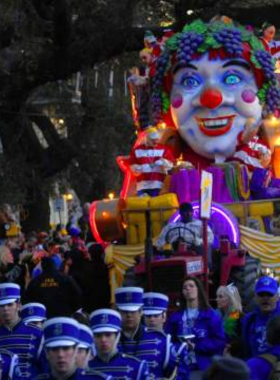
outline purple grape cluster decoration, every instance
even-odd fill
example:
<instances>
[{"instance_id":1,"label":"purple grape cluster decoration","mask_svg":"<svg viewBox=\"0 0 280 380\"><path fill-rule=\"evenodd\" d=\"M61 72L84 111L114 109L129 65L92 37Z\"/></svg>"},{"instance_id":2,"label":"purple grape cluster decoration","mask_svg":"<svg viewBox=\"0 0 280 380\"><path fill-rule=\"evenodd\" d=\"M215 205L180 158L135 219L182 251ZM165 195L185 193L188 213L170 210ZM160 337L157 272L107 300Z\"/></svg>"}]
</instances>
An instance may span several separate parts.
<instances>
[{"instance_id":1,"label":"purple grape cluster decoration","mask_svg":"<svg viewBox=\"0 0 280 380\"><path fill-rule=\"evenodd\" d=\"M267 80L272 82L274 85L276 82L276 78L274 72L275 69L274 64L273 64L271 55L266 51L260 50L255 53L255 56L258 62L261 66L263 70L265 76Z\"/></svg>"},{"instance_id":2,"label":"purple grape cluster decoration","mask_svg":"<svg viewBox=\"0 0 280 380\"><path fill-rule=\"evenodd\" d=\"M274 114L277 109L279 109L280 103L280 91L279 87L273 86L269 86L266 91L266 102L265 111L269 114Z\"/></svg>"},{"instance_id":3,"label":"purple grape cluster decoration","mask_svg":"<svg viewBox=\"0 0 280 380\"><path fill-rule=\"evenodd\" d=\"M165 74L166 71L168 67L169 61L169 52L165 51L157 60L155 76L154 77L152 83L153 92L152 97L152 112L153 120L158 123L161 119L162 107L162 102L161 89Z\"/></svg>"},{"instance_id":4,"label":"purple grape cluster decoration","mask_svg":"<svg viewBox=\"0 0 280 380\"><path fill-rule=\"evenodd\" d=\"M179 45L177 53L177 59L178 63L184 65L192 59L192 55L196 53L200 45L203 43L204 39L203 35L193 32L186 32L188 33L183 33L178 39Z\"/></svg>"},{"instance_id":5,"label":"purple grape cluster decoration","mask_svg":"<svg viewBox=\"0 0 280 380\"><path fill-rule=\"evenodd\" d=\"M229 28L225 28L220 31L213 34L213 36L216 40L218 42L224 47L226 52L230 55L238 57L240 57L242 54L243 49L242 44L242 39L241 32L237 29Z\"/></svg>"}]
</instances>

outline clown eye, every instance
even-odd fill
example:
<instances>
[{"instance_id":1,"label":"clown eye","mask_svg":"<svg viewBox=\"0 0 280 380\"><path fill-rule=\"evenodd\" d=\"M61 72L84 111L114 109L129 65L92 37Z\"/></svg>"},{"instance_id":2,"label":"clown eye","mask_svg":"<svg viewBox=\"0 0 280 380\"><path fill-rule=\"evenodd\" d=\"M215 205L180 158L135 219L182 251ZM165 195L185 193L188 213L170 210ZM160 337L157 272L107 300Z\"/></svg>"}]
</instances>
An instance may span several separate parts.
<instances>
[{"instance_id":1,"label":"clown eye","mask_svg":"<svg viewBox=\"0 0 280 380\"><path fill-rule=\"evenodd\" d=\"M242 80L240 76L236 74L230 74L228 75L224 78L224 80L225 84L232 85L239 83Z\"/></svg>"},{"instance_id":2,"label":"clown eye","mask_svg":"<svg viewBox=\"0 0 280 380\"><path fill-rule=\"evenodd\" d=\"M182 78L181 84L187 88L188 89L192 89L198 87L200 83L198 79L196 77L192 76L186 76Z\"/></svg>"}]
</instances>

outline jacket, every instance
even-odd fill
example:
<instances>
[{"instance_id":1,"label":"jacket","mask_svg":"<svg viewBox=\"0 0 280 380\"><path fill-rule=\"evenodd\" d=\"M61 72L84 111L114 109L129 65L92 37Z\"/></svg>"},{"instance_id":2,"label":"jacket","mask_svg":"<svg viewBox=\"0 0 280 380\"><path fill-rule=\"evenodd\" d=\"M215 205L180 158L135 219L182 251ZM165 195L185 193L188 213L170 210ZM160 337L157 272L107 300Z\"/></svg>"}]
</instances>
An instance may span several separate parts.
<instances>
[{"instance_id":1,"label":"jacket","mask_svg":"<svg viewBox=\"0 0 280 380\"><path fill-rule=\"evenodd\" d=\"M270 363L264 358L257 356L252 358L247 361L247 364L250 369L250 380L267 380L269 377L270 373L272 369L272 364ZM280 358L280 345L276 345L268 349L269 350L265 353L268 353L275 356Z\"/></svg>"},{"instance_id":2,"label":"jacket","mask_svg":"<svg viewBox=\"0 0 280 380\"><path fill-rule=\"evenodd\" d=\"M257 306L253 312L247 314L242 320L242 336L244 351L244 356L248 359L262 354L266 352L269 348L268 344L266 340L266 326L269 320L280 313L280 303L278 302L274 310L268 314L263 314Z\"/></svg>"},{"instance_id":3,"label":"jacket","mask_svg":"<svg viewBox=\"0 0 280 380\"><path fill-rule=\"evenodd\" d=\"M122 378L128 380L147 380L150 378L147 363L136 358L122 353L117 352L108 362L104 362L100 357L96 356L89 362L89 368L95 370L104 374L113 376L113 378Z\"/></svg>"},{"instance_id":4,"label":"jacket","mask_svg":"<svg viewBox=\"0 0 280 380\"><path fill-rule=\"evenodd\" d=\"M196 364L192 363L190 366L190 370L206 370L211 363L212 356L222 354L224 349L226 340L222 320L213 309L210 308L205 310L200 310L196 319L195 319L192 333L196 336L193 340L195 347L194 351L196 360ZM168 319L166 327L166 332L172 335L174 341L178 340L178 336L181 335L184 330L184 320L185 310L181 310L176 312Z\"/></svg>"}]
</instances>

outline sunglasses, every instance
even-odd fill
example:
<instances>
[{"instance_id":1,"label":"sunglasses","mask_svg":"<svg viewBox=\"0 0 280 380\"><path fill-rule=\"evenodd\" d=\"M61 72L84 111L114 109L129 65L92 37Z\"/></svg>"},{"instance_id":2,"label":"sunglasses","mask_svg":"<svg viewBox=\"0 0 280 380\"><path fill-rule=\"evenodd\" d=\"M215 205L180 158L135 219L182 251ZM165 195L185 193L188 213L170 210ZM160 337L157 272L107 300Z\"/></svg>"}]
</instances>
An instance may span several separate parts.
<instances>
[{"instance_id":1,"label":"sunglasses","mask_svg":"<svg viewBox=\"0 0 280 380\"><path fill-rule=\"evenodd\" d=\"M261 292L256 295L259 297L267 297L271 298L274 297L274 294L273 294L266 292Z\"/></svg>"}]
</instances>

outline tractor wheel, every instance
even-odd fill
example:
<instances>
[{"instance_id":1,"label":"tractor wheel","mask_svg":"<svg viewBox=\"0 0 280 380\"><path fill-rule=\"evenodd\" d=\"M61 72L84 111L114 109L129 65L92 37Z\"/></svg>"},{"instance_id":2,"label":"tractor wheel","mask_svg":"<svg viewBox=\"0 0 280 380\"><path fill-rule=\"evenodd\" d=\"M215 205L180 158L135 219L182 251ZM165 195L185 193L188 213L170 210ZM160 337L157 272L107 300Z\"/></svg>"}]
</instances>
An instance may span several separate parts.
<instances>
[{"instance_id":1,"label":"tractor wheel","mask_svg":"<svg viewBox=\"0 0 280 380\"><path fill-rule=\"evenodd\" d=\"M260 260L252 257L247 254L246 257L246 261L244 267L234 268L231 273L230 280L238 289L242 299L242 303L244 312L248 312L252 310L255 305L255 295L254 291L255 285L256 280L260 277L261 273L261 264Z\"/></svg>"}]
</instances>

